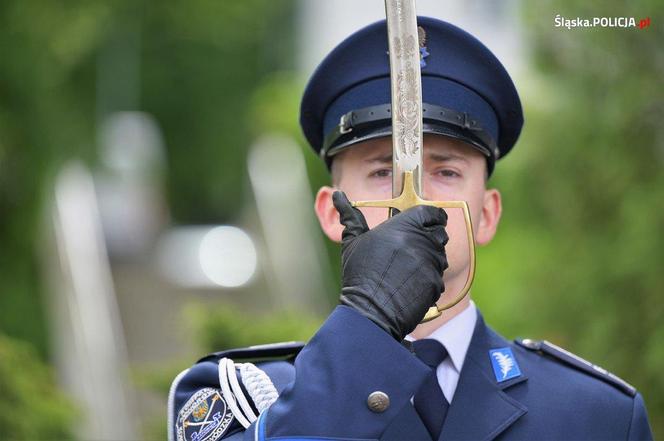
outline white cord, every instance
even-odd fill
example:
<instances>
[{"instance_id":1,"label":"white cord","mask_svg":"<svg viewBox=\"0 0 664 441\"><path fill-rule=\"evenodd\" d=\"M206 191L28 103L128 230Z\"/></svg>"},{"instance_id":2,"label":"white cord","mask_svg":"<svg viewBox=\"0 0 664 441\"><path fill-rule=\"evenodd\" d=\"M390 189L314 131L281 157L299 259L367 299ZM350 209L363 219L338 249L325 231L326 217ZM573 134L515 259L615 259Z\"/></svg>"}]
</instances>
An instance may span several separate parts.
<instances>
[{"instance_id":1,"label":"white cord","mask_svg":"<svg viewBox=\"0 0 664 441\"><path fill-rule=\"evenodd\" d=\"M268 375L262 370L251 363L242 363L244 364L238 365L243 383L260 414L264 412L268 408L277 400L279 395L274 385Z\"/></svg>"},{"instance_id":2,"label":"white cord","mask_svg":"<svg viewBox=\"0 0 664 441\"><path fill-rule=\"evenodd\" d=\"M254 412L246 398L237 379L234 362L229 359L227 363L228 377L230 381L230 384L235 396L241 407L244 412L244 414L250 422L254 422L257 418L257 416Z\"/></svg>"},{"instance_id":3,"label":"white cord","mask_svg":"<svg viewBox=\"0 0 664 441\"><path fill-rule=\"evenodd\" d=\"M238 407L229 385L228 370L228 363L234 363L229 358L222 358L219 362L219 366L218 370L220 386L222 391L222 394L228 406L235 417L245 429L249 427L251 423L247 420ZM233 374L234 372L234 364L233 366Z\"/></svg>"}]
</instances>

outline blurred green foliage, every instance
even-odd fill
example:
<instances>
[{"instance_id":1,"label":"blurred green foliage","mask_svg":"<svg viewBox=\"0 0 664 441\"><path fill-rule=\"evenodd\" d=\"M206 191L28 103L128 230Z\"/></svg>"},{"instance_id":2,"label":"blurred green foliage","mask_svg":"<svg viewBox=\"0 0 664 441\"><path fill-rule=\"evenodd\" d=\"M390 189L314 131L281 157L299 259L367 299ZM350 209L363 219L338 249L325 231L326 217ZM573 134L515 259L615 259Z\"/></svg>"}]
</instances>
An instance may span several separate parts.
<instances>
[{"instance_id":1,"label":"blurred green foliage","mask_svg":"<svg viewBox=\"0 0 664 441\"><path fill-rule=\"evenodd\" d=\"M260 131L249 116L253 91L271 72L293 69L293 1L248 0L241 2L220 2L212 0L194 0L185 3L128 1L76 0L64 4L42 0L7 0L0 3L0 193L0 331L35 343L43 357L49 352L44 319L25 327L23 317L42 317L42 285L38 263L42 248L42 214L50 194L53 177L62 163L74 156L95 163L97 155L96 128L109 113L125 110L145 110L156 117L164 133L168 166L167 181L171 214L177 223L201 224L233 221L246 197L244 187L237 184L245 181L245 156L253 134Z\"/></svg>"},{"instance_id":2,"label":"blurred green foliage","mask_svg":"<svg viewBox=\"0 0 664 441\"><path fill-rule=\"evenodd\" d=\"M43 287L39 278L38 253L42 246L40 232L43 197L42 188L62 159L74 155L89 158L94 132L94 78L89 73L93 51L98 47L110 13L109 8L101 1L75 1L64 4L34 1L0 1L0 291L0 331L35 343L43 357L47 351L45 320L33 319L28 327L24 317L43 317L40 294Z\"/></svg>"},{"instance_id":3,"label":"blurred green foliage","mask_svg":"<svg viewBox=\"0 0 664 441\"><path fill-rule=\"evenodd\" d=\"M246 199L244 182L246 151L257 129L248 116L253 90L274 70L293 70L293 1L248 0L241 2L221 2L214 0L194 0L186 2L75 0L66 3L43 0L8 0L0 2L0 331L30 343L38 351L0 361L9 363L6 381L20 380L21 369L49 356L47 324L42 297L48 290L41 278L40 261L44 250L42 233L51 195L53 178L63 163L74 156L94 165L97 160L97 128L112 111L141 110L154 114L164 133L168 166L167 183L170 211L176 223L191 224L232 222ZM50 406L48 396L42 400L28 388L16 388L17 397L0 392L0 404L3 408L33 400L36 406ZM46 439L66 439L65 422L66 405L61 407L62 419L54 415L52 424L40 419L50 417L46 412L31 413L21 408L36 428L49 424L63 429ZM38 439L37 433L16 431L15 438ZM46 379L36 383L49 392ZM4 412L4 416L17 416L16 412Z\"/></svg>"},{"instance_id":4,"label":"blurred green foliage","mask_svg":"<svg viewBox=\"0 0 664 441\"><path fill-rule=\"evenodd\" d=\"M256 314L245 311L229 306L223 306L214 308L193 304L187 310L188 322L194 324L198 338L198 345L206 352L210 352L256 345L289 341L308 341L322 324L323 319L302 311L268 311Z\"/></svg>"},{"instance_id":5,"label":"blurred green foliage","mask_svg":"<svg viewBox=\"0 0 664 441\"><path fill-rule=\"evenodd\" d=\"M76 412L71 402L55 388L51 369L39 360L30 345L0 334L0 398L0 439L7 440L66 440L73 439L74 417Z\"/></svg>"},{"instance_id":6,"label":"blurred green foliage","mask_svg":"<svg viewBox=\"0 0 664 441\"><path fill-rule=\"evenodd\" d=\"M146 4L142 25L141 64L141 108L153 114L162 126L167 145L169 202L176 223L216 223L233 221L247 197L242 183L246 180L246 153L254 134L263 130L258 121L249 118L254 90L276 71L293 68L293 1L250 0L239 2L222 2L210 0L198 0L185 3Z\"/></svg>"},{"instance_id":7,"label":"blurred green foliage","mask_svg":"<svg viewBox=\"0 0 664 441\"><path fill-rule=\"evenodd\" d=\"M526 41L530 42L537 80L521 90L526 116L525 131L514 152L498 166L494 183L504 195L504 215L495 241L480 253L474 297L488 318L503 334L548 338L629 380L644 394L655 434L664 435L664 320L664 304L660 300L664 282L664 116L664 37L662 1L645 0L637 2L557 0L525 3ZM569 29L553 27L554 15L566 17L651 17L651 29L615 28Z\"/></svg>"}]
</instances>

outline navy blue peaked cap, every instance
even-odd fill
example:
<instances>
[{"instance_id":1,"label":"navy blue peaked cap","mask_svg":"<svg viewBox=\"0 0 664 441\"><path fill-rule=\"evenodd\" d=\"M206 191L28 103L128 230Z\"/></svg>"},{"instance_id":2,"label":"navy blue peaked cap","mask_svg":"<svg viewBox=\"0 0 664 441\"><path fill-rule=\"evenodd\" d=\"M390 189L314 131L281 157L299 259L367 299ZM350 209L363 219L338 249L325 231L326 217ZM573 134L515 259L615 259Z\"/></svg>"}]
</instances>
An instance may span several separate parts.
<instances>
[{"instance_id":1,"label":"navy blue peaked cap","mask_svg":"<svg viewBox=\"0 0 664 441\"><path fill-rule=\"evenodd\" d=\"M424 31L420 39L421 46L424 132L446 135L466 141L486 155L490 173L497 159L506 155L517 141L523 125L523 113L518 93L507 71L491 51L472 35L449 23L428 17L418 17L418 25ZM301 105L300 124L309 143L329 166L332 157L341 150L362 141L391 134L389 62L386 21L382 20L357 31L342 42L322 61L312 76L305 90Z\"/></svg>"}]
</instances>

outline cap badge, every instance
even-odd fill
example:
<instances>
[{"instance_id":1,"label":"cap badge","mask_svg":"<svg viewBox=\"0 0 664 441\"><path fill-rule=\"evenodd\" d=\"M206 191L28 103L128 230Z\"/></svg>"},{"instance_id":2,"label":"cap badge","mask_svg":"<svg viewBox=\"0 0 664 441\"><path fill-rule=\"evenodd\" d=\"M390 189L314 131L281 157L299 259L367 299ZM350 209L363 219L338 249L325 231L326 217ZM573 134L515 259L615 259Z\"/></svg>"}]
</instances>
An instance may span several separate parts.
<instances>
[{"instance_id":1,"label":"cap badge","mask_svg":"<svg viewBox=\"0 0 664 441\"><path fill-rule=\"evenodd\" d=\"M426 34L425 29L418 25L418 36L420 56L420 67L423 68L426 66L425 58L429 56L430 54L427 49L426 44Z\"/></svg>"},{"instance_id":2,"label":"cap badge","mask_svg":"<svg viewBox=\"0 0 664 441\"><path fill-rule=\"evenodd\" d=\"M517 362L509 346L504 348L494 349L489 351L490 358L497 383L521 376L521 372Z\"/></svg>"}]
</instances>

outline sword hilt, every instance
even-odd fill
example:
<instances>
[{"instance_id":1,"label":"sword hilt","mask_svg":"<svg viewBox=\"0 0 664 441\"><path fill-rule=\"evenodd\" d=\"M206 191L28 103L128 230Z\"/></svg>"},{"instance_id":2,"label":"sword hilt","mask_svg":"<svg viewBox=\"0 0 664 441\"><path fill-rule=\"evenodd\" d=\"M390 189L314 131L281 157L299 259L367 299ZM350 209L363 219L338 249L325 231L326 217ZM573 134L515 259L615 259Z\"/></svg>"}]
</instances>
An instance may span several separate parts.
<instances>
[{"instance_id":1,"label":"sword hilt","mask_svg":"<svg viewBox=\"0 0 664 441\"><path fill-rule=\"evenodd\" d=\"M467 278L463 287L457 295L449 302L441 306L431 306L420 323L424 323L440 316L444 310L450 309L461 301L469 292L475 276L475 244L473 231L468 204L464 201L431 201L423 199L416 193L414 182L413 171L405 171L403 177L403 188L401 193L398 197L386 200L366 201L357 201L351 204L356 207L392 208L400 211L404 211L409 208L420 205L432 206L440 208L459 208L463 210L466 227L469 252L469 268Z\"/></svg>"}]
</instances>

